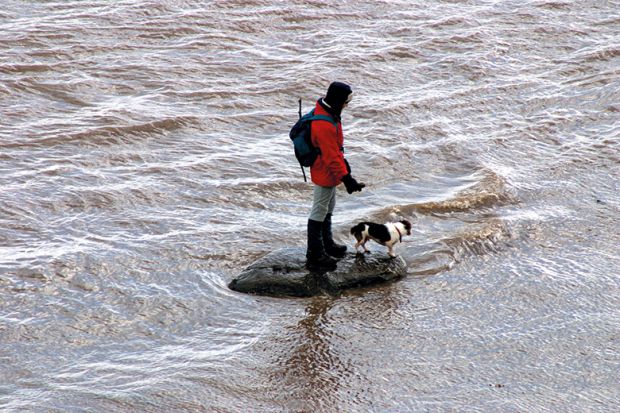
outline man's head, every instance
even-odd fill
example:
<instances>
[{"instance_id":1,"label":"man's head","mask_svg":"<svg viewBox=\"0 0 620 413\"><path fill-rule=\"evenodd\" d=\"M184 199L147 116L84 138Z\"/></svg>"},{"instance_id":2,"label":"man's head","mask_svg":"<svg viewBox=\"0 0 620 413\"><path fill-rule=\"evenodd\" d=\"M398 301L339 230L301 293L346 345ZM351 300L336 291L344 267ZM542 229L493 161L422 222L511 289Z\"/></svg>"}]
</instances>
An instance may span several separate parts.
<instances>
[{"instance_id":1,"label":"man's head","mask_svg":"<svg viewBox=\"0 0 620 413\"><path fill-rule=\"evenodd\" d=\"M329 87L326 95L324 101L334 109L339 111L349 103L352 97L353 92L350 86L344 83L340 82L332 82Z\"/></svg>"}]
</instances>

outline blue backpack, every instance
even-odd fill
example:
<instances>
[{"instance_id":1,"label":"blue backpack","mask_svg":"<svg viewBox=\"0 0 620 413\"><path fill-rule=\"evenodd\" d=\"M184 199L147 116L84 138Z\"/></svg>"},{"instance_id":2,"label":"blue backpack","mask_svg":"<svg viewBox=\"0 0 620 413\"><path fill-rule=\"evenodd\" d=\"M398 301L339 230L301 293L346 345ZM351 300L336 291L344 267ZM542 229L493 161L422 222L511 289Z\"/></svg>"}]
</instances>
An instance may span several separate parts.
<instances>
[{"instance_id":1,"label":"blue backpack","mask_svg":"<svg viewBox=\"0 0 620 413\"><path fill-rule=\"evenodd\" d=\"M299 99L299 119L291 129L289 135L294 147L295 155L300 165L304 177L304 181L307 182L304 167L308 167L312 166L316 159L320 154L320 150L313 146L311 139L311 122L317 120L328 121L337 127L337 124L332 117L325 115L314 115L314 109L302 116L301 113L301 99Z\"/></svg>"}]
</instances>

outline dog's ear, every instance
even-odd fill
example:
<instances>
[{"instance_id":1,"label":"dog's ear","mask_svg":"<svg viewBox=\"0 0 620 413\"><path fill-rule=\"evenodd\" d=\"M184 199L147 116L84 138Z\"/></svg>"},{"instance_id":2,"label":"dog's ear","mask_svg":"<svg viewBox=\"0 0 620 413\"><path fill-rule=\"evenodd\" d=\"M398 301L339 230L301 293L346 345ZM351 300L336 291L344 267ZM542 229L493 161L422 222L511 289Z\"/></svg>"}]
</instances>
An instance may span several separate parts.
<instances>
[{"instance_id":1,"label":"dog's ear","mask_svg":"<svg viewBox=\"0 0 620 413\"><path fill-rule=\"evenodd\" d=\"M411 222L407 220L402 220L401 222L404 226L408 233L409 236L412 226Z\"/></svg>"}]
</instances>

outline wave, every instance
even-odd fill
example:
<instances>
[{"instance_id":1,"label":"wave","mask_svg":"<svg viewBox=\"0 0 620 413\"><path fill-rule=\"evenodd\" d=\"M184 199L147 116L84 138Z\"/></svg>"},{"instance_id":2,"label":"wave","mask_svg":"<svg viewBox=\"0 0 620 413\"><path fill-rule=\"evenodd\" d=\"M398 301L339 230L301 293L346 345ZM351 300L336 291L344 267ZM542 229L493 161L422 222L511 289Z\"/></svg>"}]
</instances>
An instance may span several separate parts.
<instances>
[{"instance_id":1,"label":"wave","mask_svg":"<svg viewBox=\"0 0 620 413\"><path fill-rule=\"evenodd\" d=\"M19 140L0 143L0 148L50 147L60 145L75 143L85 146L107 146L126 143L131 143L135 142L137 137L144 136L146 137L155 134L160 134L184 128L190 125L198 123L197 118L192 116L176 116L174 117L125 125L115 125L95 127L80 131L63 133L62 130L55 131L49 136L42 132L43 137L38 138L34 138L30 136ZM62 129L63 125L59 125L59 129Z\"/></svg>"},{"instance_id":2,"label":"wave","mask_svg":"<svg viewBox=\"0 0 620 413\"><path fill-rule=\"evenodd\" d=\"M472 256L482 256L501 252L506 247L513 236L506 223L497 217L484 222L475 224L468 224L463 228L446 236L440 236L428 245L421 246L416 244L416 240L412 241L413 246L409 245L405 251L401 251L405 257L408 267L408 275L428 276L451 270L457 264L465 261Z\"/></svg>"},{"instance_id":3,"label":"wave","mask_svg":"<svg viewBox=\"0 0 620 413\"><path fill-rule=\"evenodd\" d=\"M482 178L478 180L475 184L459 192L450 199L423 203L416 206L416 211L429 214L438 213L463 212L485 210L517 202L516 198L509 192L504 178L490 170L485 169L475 173L473 176L482 175Z\"/></svg>"},{"instance_id":4,"label":"wave","mask_svg":"<svg viewBox=\"0 0 620 413\"><path fill-rule=\"evenodd\" d=\"M55 199L40 201L41 205L56 213L62 210L67 210L83 212L94 210L103 210L114 211L127 210L134 211L139 208L147 206L164 204L170 201L170 195L162 191L151 188L137 188L124 187L120 188L88 188L67 192L63 194Z\"/></svg>"},{"instance_id":5,"label":"wave","mask_svg":"<svg viewBox=\"0 0 620 413\"><path fill-rule=\"evenodd\" d=\"M505 222L498 218L495 218L481 224L469 226L468 228L457 233L442 240L453 252L456 260L459 261L463 256L468 254L479 255L484 255L491 252L497 252L501 243L510 239L511 235Z\"/></svg>"},{"instance_id":6,"label":"wave","mask_svg":"<svg viewBox=\"0 0 620 413\"><path fill-rule=\"evenodd\" d=\"M456 192L445 199L425 202L414 202L388 206L373 210L367 215L359 219L380 222L384 222L408 219L413 222L413 235L405 241L405 245L400 248L400 252L408 263L410 275L426 276L440 273L448 270L471 255L478 256L501 251L512 236L508 226L496 210L500 207L516 203L518 199L510 193L503 178L489 170L483 170L451 182L451 185L462 185L473 179L478 180L466 188ZM410 189L398 187L392 189L392 193L408 193Z\"/></svg>"},{"instance_id":7,"label":"wave","mask_svg":"<svg viewBox=\"0 0 620 413\"><path fill-rule=\"evenodd\" d=\"M491 193L475 193L473 194L466 194L449 200L424 203L412 206L416 211L425 214L441 214L455 212L465 212L482 209L486 209L504 204L509 198L503 194Z\"/></svg>"},{"instance_id":8,"label":"wave","mask_svg":"<svg viewBox=\"0 0 620 413\"><path fill-rule=\"evenodd\" d=\"M26 64L21 64L15 63L11 64L0 65L0 73L9 74L21 74L34 72L35 73L39 73L58 70L58 65L36 63Z\"/></svg>"}]
</instances>

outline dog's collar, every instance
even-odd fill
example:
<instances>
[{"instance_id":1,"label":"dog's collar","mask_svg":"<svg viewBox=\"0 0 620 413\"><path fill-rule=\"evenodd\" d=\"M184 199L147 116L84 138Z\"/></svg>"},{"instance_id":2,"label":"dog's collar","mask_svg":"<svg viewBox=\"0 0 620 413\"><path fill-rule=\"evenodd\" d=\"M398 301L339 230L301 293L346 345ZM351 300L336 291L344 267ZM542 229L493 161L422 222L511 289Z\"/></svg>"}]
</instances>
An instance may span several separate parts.
<instances>
[{"instance_id":1,"label":"dog's collar","mask_svg":"<svg viewBox=\"0 0 620 413\"><path fill-rule=\"evenodd\" d=\"M402 242L402 235L398 228L398 227L395 226L394 228L395 228L399 235L399 242L403 243Z\"/></svg>"}]
</instances>

